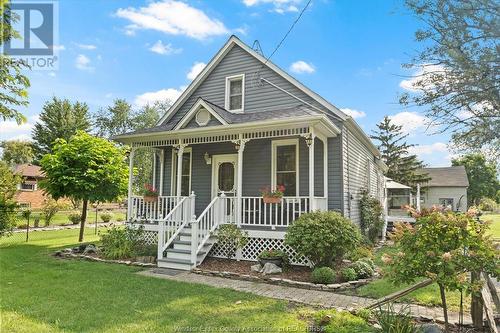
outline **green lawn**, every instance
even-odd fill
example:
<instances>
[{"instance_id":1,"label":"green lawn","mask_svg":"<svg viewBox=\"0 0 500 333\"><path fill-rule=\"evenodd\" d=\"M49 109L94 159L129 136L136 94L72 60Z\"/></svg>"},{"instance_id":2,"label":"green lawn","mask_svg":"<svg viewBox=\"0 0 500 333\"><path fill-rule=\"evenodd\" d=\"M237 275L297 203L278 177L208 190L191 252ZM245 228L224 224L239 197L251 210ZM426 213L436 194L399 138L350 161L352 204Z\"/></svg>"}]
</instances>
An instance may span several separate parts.
<instances>
[{"instance_id":1,"label":"green lawn","mask_svg":"<svg viewBox=\"0 0 500 333\"><path fill-rule=\"evenodd\" d=\"M381 278L357 289L356 292L357 295L375 298L380 298L402 289L410 285L394 285L386 276ZM420 289L411 293L406 296L402 297L399 301L415 303L428 306L441 306L440 294L437 284L433 284L431 285ZM448 307L453 311L458 311L460 304L460 292L447 292L447 299ZM394 248L384 247L376 253L375 263L380 267L383 267L383 263L380 259L383 253L393 253L395 252ZM470 297L466 296L464 292L464 308L469 310L470 304Z\"/></svg>"},{"instance_id":2,"label":"green lawn","mask_svg":"<svg viewBox=\"0 0 500 333\"><path fill-rule=\"evenodd\" d=\"M50 225L58 225L71 224L67 216L74 211L61 211L56 213L52 220L51 219ZM112 214L112 222L114 222L118 219L124 220L126 215L124 211L114 211L110 214ZM95 223L95 210L88 210L87 215L87 223ZM33 211L30 220L30 226L33 227L34 220L34 216L38 215L42 216L40 211ZM17 225L26 225L27 221L19 215L18 222L17 220ZM41 217L39 226L44 226L46 221ZM100 218L100 214L104 212L98 212L98 222L103 222Z\"/></svg>"},{"instance_id":3,"label":"green lawn","mask_svg":"<svg viewBox=\"0 0 500 333\"><path fill-rule=\"evenodd\" d=\"M81 261L56 259L50 255L56 248L75 244L78 230L62 230L58 231L38 232L37 240L26 243L9 239L0 240L0 296L1 332L138 332L171 332L180 327L191 327L195 330L201 327L270 327L277 331L285 327L298 328L290 331L304 332L308 324L315 316L315 311L309 308L292 306L289 302L274 300L245 293L193 284L189 284L137 275L138 268L120 265ZM328 332L372 332L362 319L346 314L334 316ZM97 236L92 235L92 229L86 232L86 241L95 241Z\"/></svg>"},{"instance_id":4,"label":"green lawn","mask_svg":"<svg viewBox=\"0 0 500 333\"><path fill-rule=\"evenodd\" d=\"M490 231L491 233L494 238L499 238L500 240L500 214L484 214L481 218L482 220L487 221L491 221Z\"/></svg>"}]
</instances>

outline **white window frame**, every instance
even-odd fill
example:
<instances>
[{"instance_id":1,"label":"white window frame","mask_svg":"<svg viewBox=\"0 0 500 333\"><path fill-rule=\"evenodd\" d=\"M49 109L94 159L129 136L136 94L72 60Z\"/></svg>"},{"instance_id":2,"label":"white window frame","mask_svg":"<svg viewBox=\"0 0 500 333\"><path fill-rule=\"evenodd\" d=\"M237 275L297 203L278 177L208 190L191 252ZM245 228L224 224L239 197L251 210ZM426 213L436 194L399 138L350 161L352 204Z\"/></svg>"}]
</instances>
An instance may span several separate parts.
<instances>
[{"instance_id":1,"label":"white window frame","mask_svg":"<svg viewBox=\"0 0 500 333\"><path fill-rule=\"evenodd\" d=\"M229 76L225 78L225 109L231 112L236 113L241 113L244 111L245 97L245 74L239 74L237 75ZM242 83L242 102L241 107L240 109L230 110L230 82L232 81L239 80L237 79L241 79Z\"/></svg>"},{"instance_id":2,"label":"white window frame","mask_svg":"<svg viewBox=\"0 0 500 333\"><path fill-rule=\"evenodd\" d=\"M273 191L276 187L277 177L276 178L277 170L277 160L276 162L277 154L277 147L282 146L296 145L296 190L295 197L298 197L300 192L299 187L300 182L299 179L300 172L299 171L299 138L294 139L272 140L272 145L271 168L271 187Z\"/></svg>"},{"instance_id":3,"label":"white window frame","mask_svg":"<svg viewBox=\"0 0 500 333\"><path fill-rule=\"evenodd\" d=\"M35 183L29 184L24 181L22 181L19 186L19 190L22 191L29 192L33 192L37 190L37 184ZM30 188L23 188L23 184L29 185L32 187Z\"/></svg>"},{"instance_id":4,"label":"white window frame","mask_svg":"<svg viewBox=\"0 0 500 333\"><path fill-rule=\"evenodd\" d=\"M177 181L177 176L176 172L177 166L177 152L172 149L172 157L171 178L171 195L174 196L178 193L176 191ZM190 155L189 177L189 193L191 193L192 179L192 166L193 160L192 147L188 147L184 148L183 154L189 153Z\"/></svg>"}]
</instances>

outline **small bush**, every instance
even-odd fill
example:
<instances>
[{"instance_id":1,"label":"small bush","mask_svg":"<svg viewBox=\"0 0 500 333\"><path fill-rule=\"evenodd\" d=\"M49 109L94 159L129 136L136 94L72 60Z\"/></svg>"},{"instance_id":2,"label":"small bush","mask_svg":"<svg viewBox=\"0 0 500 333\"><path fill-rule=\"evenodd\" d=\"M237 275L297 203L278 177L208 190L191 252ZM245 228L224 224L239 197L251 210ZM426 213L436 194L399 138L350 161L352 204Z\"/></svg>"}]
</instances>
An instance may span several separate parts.
<instances>
[{"instance_id":1,"label":"small bush","mask_svg":"<svg viewBox=\"0 0 500 333\"><path fill-rule=\"evenodd\" d=\"M381 331L385 333L418 333L423 331L415 325L410 315L410 311L408 307L404 307L399 311L395 311L393 304L389 303L387 307L381 308L374 312L374 316L377 323L381 327Z\"/></svg>"},{"instance_id":2,"label":"small bush","mask_svg":"<svg viewBox=\"0 0 500 333\"><path fill-rule=\"evenodd\" d=\"M109 212L104 212L106 213L101 213L100 216L101 220L106 223L110 222L113 216L113 214Z\"/></svg>"},{"instance_id":3,"label":"small bush","mask_svg":"<svg viewBox=\"0 0 500 333\"><path fill-rule=\"evenodd\" d=\"M81 219L81 213L77 212L73 212L68 215L68 219L71 223L75 225L79 223L80 223Z\"/></svg>"},{"instance_id":4,"label":"small bush","mask_svg":"<svg viewBox=\"0 0 500 333\"><path fill-rule=\"evenodd\" d=\"M122 222L126 219L122 216L118 216L116 219L117 222Z\"/></svg>"},{"instance_id":5,"label":"small bush","mask_svg":"<svg viewBox=\"0 0 500 333\"><path fill-rule=\"evenodd\" d=\"M496 210L497 206L496 202L492 199L488 198L485 197L480 200L479 207L480 210L485 211L491 212Z\"/></svg>"},{"instance_id":6,"label":"small bush","mask_svg":"<svg viewBox=\"0 0 500 333\"><path fill-rule=\"evenodd\" d=\"M353 268L349 267L345 268L344 267L341 271L341 276L343 281L352 281L357 279L357 275L355 270Z\"/></svg>"},{"instance_id":7,"label":"small bush","mask_svg":"<svg viewBox=\"0 0 500 333\"><path fill-rule=\"evenodd\" d=\"M363 235L371 243L375 243L378 239L382 231L384 225L384 221L382 218L383 209L381 204L379 200L373 197L369 194L367 190L363 190L361 194L360 205L360 216L361 214L360 228Z\"/></svg>"},{"instance_id":8,"label":"small bush","mask_svg":"<svg viewBox=\"0 0 500 333\"><path fill-rule=\"evenodd\" d=\"M357 279L365 279L373 276L374 272L374 271L370 264L364 261L360 260L357 261L351 265L351 269L352 267L356 273L356 275Z\"/></svg>"},{"instance_id":9,"label":"small bush","mask_svg":"<svg viewBox=\"0 0 500 333\"><path fill-rule=\"evenodd\" d=\"M143 227L137 229L131 228L118 228L114 227L109 229L107 233L101 235L102 252L104 257L110 259L118 259L131 258L140 255L156 255L156 250L152 254L151 246L145 244L144 239L144 232Z\"/></svg>"},{"instance_id":10,"label":"small bush","mask_svg":"<svg viewBox=\"0 0 500 333\"><path fill-rule=\"evenodd\" d=\"M248 240L248 232L244 231L239 228L234 224L222 224L216 232L218 242L222 247L226 257L230 259L234 257L237 250L243 248L247 244Z\"/></svg>"},{"instance_id":11,"label":"small bush","mask_svg":"<svg viewBox=\"0 0 500 333\"><path fill-rule=\"evenodd\" d=\"M347 258L352 261L354 262L363 258L368 258L373 259L374 257L373 252L371 248L366 246L359 246L355 248L355 249L348 253Z\"/></svg>"},{"instance_id":12,"label":"small bush","mask_svg":"<svg viewBox=\"0 0 500 333\"><path fill-rule=\"evenodd\" d=\"M334 282L336 278L336 275L334 271L329 267L321 267L313 270L311 276L311 280L313 283L322 284L330 284Z\"/></svg>"},{"instance_id":13,"label":"small bush","mask_svg":"<svg viewBox=\"0 0 500 333\"><path fill-rule=\"evenodd\" d=\"M358 244L360 240L360 234L358 228L348 219L344 217L338 212L330 211L323 212L317 211L301 215L288 229L285 238L285 243L297 251L300 255L304 255L313 263L315 267L332 267L334 259L339 263L343 258L345 254L353 250Z\"/></svg>"}]
</instances>

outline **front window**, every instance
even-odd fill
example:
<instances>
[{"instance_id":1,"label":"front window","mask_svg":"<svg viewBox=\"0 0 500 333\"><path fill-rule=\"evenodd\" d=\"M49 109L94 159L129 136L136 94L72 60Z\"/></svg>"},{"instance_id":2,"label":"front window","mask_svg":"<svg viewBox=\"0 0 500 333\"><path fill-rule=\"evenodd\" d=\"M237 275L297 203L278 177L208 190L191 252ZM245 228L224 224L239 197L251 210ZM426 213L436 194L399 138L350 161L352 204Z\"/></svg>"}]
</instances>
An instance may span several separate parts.
<instances>
[{"instance_id":1,"label":"front window","mask_svg":"<svg viewBox=\"0 0 500 333\"><path fill-rule=\"evenodd\" d=\"M226 108L230 111L242 111L244 102L244 75L237 75L239 76L230 77L226 78Z\"/></svg>"},{"instance_id":2,"label":"front window","mask_svg":"<svg viewBox=\"0 0 500 333\"><path fill-rule=\"evenodd\" d=\"M181 185L181 196L189 196L191 191L191 162L192 152L188 147L183 153L182 162ZM173 153L173 164L172 168L173 172L172 183L172 191L173 195L177 195L177 153Z\"/></svg>"},{"instance_id":3,"label":"front window","mask_svg":"<svg viewBox=\"0 0 500 333\"><path fill-rule=\"evenodd\" d=\"M25 182L21 183L21 190L28 191L34 191L35 189L35 183L29 182Z\"/></svg>"},{"instance_id":4,"label":"front window","mask_svg":"<svg viewBox=\"0 0 500 333\"><path fill-rule=\"evenodd\" d=\"M274 163L273 180L272 185L274 189L279 185L283 185L285 188L284 196L298 196L298 144L297 140L285 140L281 142L273 142Z\"/></svg>"},{"instance_id":5,"label":"front window","mask_svg":"<svg viewBox=\"0 0 500 333\"><path fill-rule=\"evenodd\" d=\"M454 208L454 202L453 198L439 198L439 204L443 207L447 209L449 209L453 210Z\"/></svg>"}]
</instances>

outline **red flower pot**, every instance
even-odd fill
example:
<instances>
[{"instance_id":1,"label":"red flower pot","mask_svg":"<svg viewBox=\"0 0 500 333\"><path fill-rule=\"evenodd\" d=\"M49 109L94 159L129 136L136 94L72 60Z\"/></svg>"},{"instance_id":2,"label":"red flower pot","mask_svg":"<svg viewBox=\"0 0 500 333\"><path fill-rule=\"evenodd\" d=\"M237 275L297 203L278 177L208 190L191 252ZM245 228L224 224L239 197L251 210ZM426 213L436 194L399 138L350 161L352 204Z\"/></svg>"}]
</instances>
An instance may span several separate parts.
<instances>
[{"instance_id":1,"label":"red flower pot","mask_svg":"<svg viewBox=\"0 0 500 333\"><path fill-rule=\"evenodd\" d=\"M263 199L264 203L269 204L276 204L281 203L282 198L278 197L263 197Z\"/></svg>"},{"instance_id":2,"label":"red flower pot","mask_svg":"<svg viewBox=\"0 0 500 333\"><path fill-rule=\"evenodd\" d=\"M143 198L144 202L149 203L156 202L158 197L156 196L144 196Z\"/></svg>"}]
</instances>

